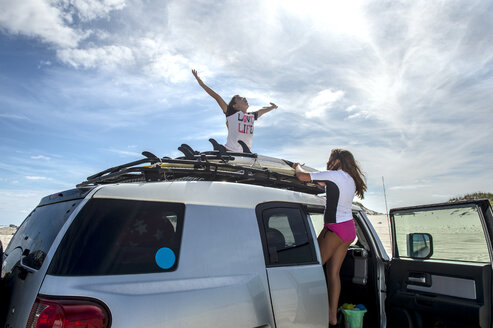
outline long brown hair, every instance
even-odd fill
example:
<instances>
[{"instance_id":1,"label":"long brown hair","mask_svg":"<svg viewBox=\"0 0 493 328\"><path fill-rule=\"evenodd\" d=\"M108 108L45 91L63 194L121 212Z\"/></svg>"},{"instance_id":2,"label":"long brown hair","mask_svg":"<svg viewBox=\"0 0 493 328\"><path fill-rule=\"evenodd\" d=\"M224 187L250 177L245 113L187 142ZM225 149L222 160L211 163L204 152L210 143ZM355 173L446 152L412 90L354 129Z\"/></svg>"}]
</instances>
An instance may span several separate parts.
<instances>
[{"instance_id":1,"label":"long brown hair","mask_svg":"<svg viewBox=\"0 0 493 328\"><path fill-rule=\"evenodd\" d=\"M336 170L340 169L344 171L350 175L353 179L357 188L355 193L360 199L364 199L364 193L367 189L366 181L365 183L366 178L359 167L358 163L356 162L352 153L346 150L342 149L332 149L329 159L327 163L327 170Z\"/></svg>"},{"instance_id":2,"label":"long brown hair","mask_svg":"<svg viewBox=\"0 0 493 328\"><path fill-rule=\"evenodd\" d=\"M236 104L236 97L240 96L238 95L234 95L230 101L227 106L227 112L234 111L236 111L233 106Z\"/></svg>"}]
</instances>

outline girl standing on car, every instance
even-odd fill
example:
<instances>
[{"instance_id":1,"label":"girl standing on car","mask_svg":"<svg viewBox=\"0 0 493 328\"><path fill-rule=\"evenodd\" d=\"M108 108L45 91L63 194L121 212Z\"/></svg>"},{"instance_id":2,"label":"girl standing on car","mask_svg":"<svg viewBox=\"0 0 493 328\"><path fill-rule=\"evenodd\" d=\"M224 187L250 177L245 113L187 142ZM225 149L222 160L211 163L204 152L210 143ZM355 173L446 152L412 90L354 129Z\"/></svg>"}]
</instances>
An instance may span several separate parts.
<instances>
[{"instance_id":1,"label":"girl standing on car","mask_svg":"<svg viewBox=\"0 0 493 328\"><path fill-rule=\"evenodd\" d=\"M322 259L322 265L326 265L327 271L327 281L329 301L329 322L331 326L337 324L337 309L341 286L339 272L349 246L356 236L355 226L352 215L352 202L355 194L362 199L367 188L364 176L353 156L349 151L341 149L333 149L327 163L327 171L309 173L303 170L298 162L293 165L298 179L302 181L313 181L325 184L326 194L326 204L324 214L324 227L318 237L318 242Z\"/></svg>"},{"instance_id":2,"label":"girl standing on car","mask_svg":"<svg viewBox=\"0 0 493 328\"><path fill-rule=\"evenodd\" d=\"M253 112L246 112L249 106L248 102L245 98L238 95L235 95L227 105L223 98L206 85L199 77L196 70L191 70L198 83L209 95L215 99L226 116L226 123L228 130L228 134L227 141L225 145L226 149L230 151L241 152L244 150L238 142L240 140L242 141L251 149L253 139L254 127L254 121L264 114L279 107L273 103L270 103L271 106L261 108L260 110Z\"/></svg>"}]
</instances>

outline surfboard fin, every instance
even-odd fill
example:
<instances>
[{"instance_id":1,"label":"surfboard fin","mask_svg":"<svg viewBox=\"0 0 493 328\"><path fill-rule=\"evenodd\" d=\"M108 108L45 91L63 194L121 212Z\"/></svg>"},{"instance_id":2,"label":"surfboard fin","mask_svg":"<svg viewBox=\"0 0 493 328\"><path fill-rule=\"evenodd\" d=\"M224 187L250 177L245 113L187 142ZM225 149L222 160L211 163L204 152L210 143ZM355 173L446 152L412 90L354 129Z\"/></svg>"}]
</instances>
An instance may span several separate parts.
<instances>
[{"instance_id":1,"label":"surfboard fin","mask_svg":"<svg viewBox=\"0 0 493 328\"><path fill-rule=\"evenodd\" d=\"M160 158L159 158L154 154L150 152L146 151L143 151L141 154L149 159L153 160L157 160L160 161Z\"/></svg>"},{"instance_id":2,"label":"surfboard fin","mask_svg":"<svg viewBox=\"0 0 493 328\"><path fill-rule=\"evenodd\" d=\"M287 160L282 159L282 161L283 161L288 165L291 167L293 167L294 164L295 163Z\"/></svg>"},{"instance_id":3,"label":"surfboard fin","mask_svg":"<svg viewBox=\"0 0 493 328\"><path fill-rule=\"evenodd\" d=\"M186 159L190 160L194 160L195 158L195 156L192 148L187 145L182 144L178 149L179 150L184 154Z\"/></svg>"},{"instance_id":4,"label":"surfboard fin","mask_svg":"<svg viewBox=\"0 0 493 328\"><path fill-rule=\"evenodd\" d=\"M192 147L187 144L181 144L181 147L183 147L187 149L195 155L200 155L200 152L199 151L195 151Z\"/></svg>"},{"instance_id":5,"label":"surfboard fin","mask_svg":"<svg viewBox=\"0 0 493 328\"><path fill-rule=\"evenodd\" d=\"M247 145L241 140L238 140L238 142L241 146L243 150L244 153L251 153L251 151Z\"/></svg>"},{"instance_id":6,"label":"surfboard fin","mask_svg":"<svg viewBox=\"0 0 493 328\"><path fill-rule=\"evenodd\" d=\"M226 156L227 149L222 145L218 143L215 139L211 138L209 140L213 146L214 150L218 151L221 158L224 156Z\"/></svg>"}]
</instances>

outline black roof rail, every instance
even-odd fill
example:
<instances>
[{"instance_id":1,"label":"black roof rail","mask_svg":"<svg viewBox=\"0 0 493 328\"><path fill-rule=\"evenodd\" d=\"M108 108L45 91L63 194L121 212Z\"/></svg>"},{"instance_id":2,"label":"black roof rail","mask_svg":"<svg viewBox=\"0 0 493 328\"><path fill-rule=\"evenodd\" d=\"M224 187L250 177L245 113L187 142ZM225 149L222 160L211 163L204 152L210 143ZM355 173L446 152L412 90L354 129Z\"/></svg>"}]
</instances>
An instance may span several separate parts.
<instances>
[{"instance_id":1,"label":"black roof rail","mask_svg":"<svg viewBox=\"0 0 493 328\"><path fill-rule=\"evenodd\" d=\"M183 152L184 156L175 158L164 157L160 158L149 152L142 153L146 158L110 168L88 177L87 180L77 185L77 187L92 186L103 184L131 182L145 182L187 180L224 181L258 185L293 190L313 194L319 194L324 193L324 188L315 183L299 181L293 174L286 174L287 166L292 166L292 162L280 159L268 158L279 164L279 170L274 165L270 165L270 169L261 165L261 161L267 157L251 153L242 153L225 151L219 147L212 151L200 152L183 143L178 149Z\"/></svg>"}]
</instances>

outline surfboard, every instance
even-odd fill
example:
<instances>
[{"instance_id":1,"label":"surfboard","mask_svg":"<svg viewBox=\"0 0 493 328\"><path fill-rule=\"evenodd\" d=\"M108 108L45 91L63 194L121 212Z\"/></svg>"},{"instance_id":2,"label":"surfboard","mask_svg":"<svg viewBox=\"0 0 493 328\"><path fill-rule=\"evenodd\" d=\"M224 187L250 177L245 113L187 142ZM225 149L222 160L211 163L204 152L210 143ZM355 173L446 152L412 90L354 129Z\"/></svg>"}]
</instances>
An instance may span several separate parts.
<instances>
[{"instance_id":1,"label":"surfboard","mask_svg":"<svg viewBox=\"0 0 493 328\"><path fill-rule=\"evenodd\" d=\"M139 181L144 180L149 182L156 181L183 179L189 179L229 181L274 186L313 193L322 193L323 189L316 184L310 182L306 183L298 180L293 169L293 162L279 158L251 153L248 148L244 147L245 152L229 152L223 146L211 141L215 147L213 151L198 152L185 143L178 148L184 156L174 158L166 157L160 158L147 150L141 154L146 158L112 167L89 177L77 186L92 185L110 183ZM308 172L314 172L318 170L302 164L303 169Z\"/></svg>"},{"instance_id":2,"label":"surfboard","mask_svg":"<svg viewBox=\"0 0 493 328\"><path fill-rule=\"evenodd\" d=\"M233 166L229 169L253 168L253 169L266 170L290 176L295 176L295 171L292 166L294 163L290 161L282 159L262 155L258 155L255 157L246 157L235 155L226 160L222 159L208 158L207 161L211 163L220 164L228 164ZM190 168L194 167L194 163L180 163L166 162L166 160L161 163L154 164L163 167L177 167ZM300 165L306 172L315 172L318 170L305 165Z\"/></svg>"},{"instance_id":3,"label":"surfboard","mask_svg":"<svg viewBox=\"0 0 493 328\"><path fill-rule=\"evenodd\" d=\"M185 156L176 158L176 160L180 159L201 162L206 161L217 164L226 164L232 167L223 166L223 169L228 169L233 170L239 168L249 168L261 170L265 170L289 176L295 176L295 171L293 167L294 162L284 159L251 153L244 144L244 148L247 152L240 153L227 151L223 146L218 144L214 139L209 139L216 149L213 151L199 152L193 149L188 144L183 144L178 148ZM163 167L177 167L190 168L196 166L193 162L185 163L187 162L177 163L172 160L165 160L161 163L155 163ZM301 165L304 170L308 172L315 172L318 170L305 165ZM152 154L145 152L147 158L152 158Z\"/></svg>"}]
</instances>

